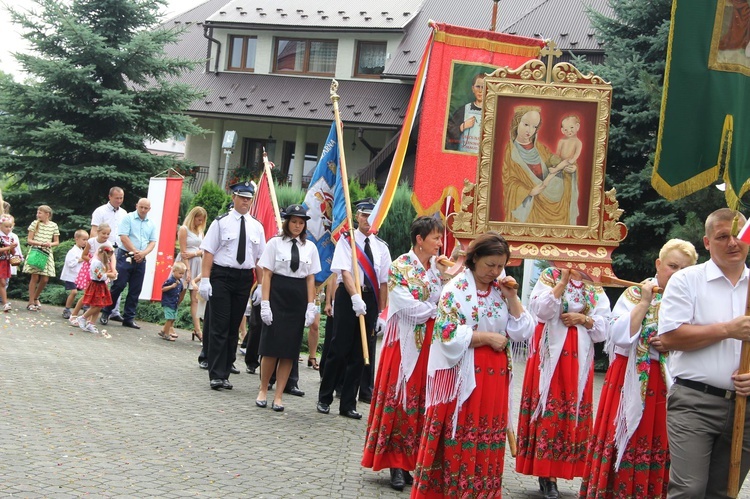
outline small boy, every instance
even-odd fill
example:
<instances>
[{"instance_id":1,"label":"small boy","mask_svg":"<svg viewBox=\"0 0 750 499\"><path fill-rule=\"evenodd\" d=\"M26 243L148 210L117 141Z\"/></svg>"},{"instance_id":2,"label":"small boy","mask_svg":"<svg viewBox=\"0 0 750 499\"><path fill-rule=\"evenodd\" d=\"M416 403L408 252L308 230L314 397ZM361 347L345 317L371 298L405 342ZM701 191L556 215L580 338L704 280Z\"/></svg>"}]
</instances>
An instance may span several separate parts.
<instances>
[{"instance_id":1,"label":"small boy","mask_svg":"<svg viewBox=\"0 0 750 499\"><path fill-rule=\"evenodd\" d=\"M75 244L67 253L62 271L59 278L64 282L65 290L69 292L62 315L64 319L69 319L71 315L71 307L74 305L77 294L79 290L75 282L83 263L83 251L86 245L88 238L88 234L85 230L79 229L74 233Z\"/></svg>"},{"instance_id":2,"label":"small boy","mask_svg":"<svg viewBox=\"0 0 750 499\"><path fill-rule=\"evenodd\" d=\"M565 169L565 173L574 173L577 169L577 161L582 151L582 141L576 136L580 129L580 119L574 115L567 115L561 121L561 131L564 137L559 140L556 153L562 160L557 166L558 169Z\"/></svg>"},{"instance_id":3,"label":"small boy","mask_svg":"<svg viewBox=\"0 0 750 499\"><path fill-rule=\"evenodd\" d=\"M161 301L166 321L163 329L158 335L168 341L174 341L178 337L174 332L173 324L177 316L177 309L179 301L179 297L183 289L182 281L187 269L183 262L174 262L172 269L172 275L163 283L162 290L162 299Z\"/></svg>"}]
</instances>

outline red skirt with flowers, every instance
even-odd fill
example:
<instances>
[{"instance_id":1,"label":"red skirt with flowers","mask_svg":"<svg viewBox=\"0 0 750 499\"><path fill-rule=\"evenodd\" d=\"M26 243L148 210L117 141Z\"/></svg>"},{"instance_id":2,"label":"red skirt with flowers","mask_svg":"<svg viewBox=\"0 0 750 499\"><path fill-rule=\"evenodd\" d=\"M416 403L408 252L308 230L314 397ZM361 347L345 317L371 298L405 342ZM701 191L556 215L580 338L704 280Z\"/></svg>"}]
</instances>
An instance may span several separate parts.
<instances>
[{"instance_id":1,"label":"red skirt with flowers","mask_svg":"<svg viewBox=\"0 0 750 499\"><path fill-rule=\"evenodd\" d=\"M546 406L541 414L532 423L531 418L539 402L540 363L539 344L544 326L541 322L536 328L533 340L534 354L527 360L519 414L518 435L518 452L516 460L516 472L528 475L569 479L583 476L587 449L592 429L593 364L589 373L576 420L576 410L578 379L578 335L576 327L569 327L562 351L551 380Z\"/></svg>"},{"instance_id":2,"label":"red skirt with flowers","mask_svg":"<svg viewBox=\"0 0 750 499\"><path fill-rule=\"evenodd\" d=\"M110 292L106 282L90 280L85 290L83 298L83 304L93 307L104 307L112 305L112 301Z\"/></svg>"},{"instance_id":3,"label":"red skirt with flowers","mask_svg":"<svg viewBox=\"0 0 750 499\"><path fill-rule=\"evenodd\" d=\"M627 357L617 355L607 372L598 408L596 422L586 464L585 473L580 493L581 498L638 497L647 498L666 497L669 478L670 462L666 424L666 402L667 390L658 360L651 360L643 415L638 427L626 447L619 470L614 470L617 457L615 442L616 419L628 361Z\"/></svg>"},{"instance_id":4,"label":"red skirt with flowers","mask_svg":"<svg viewBox=\"0 0 750 499\"><path fill-rule=\"evenodd\" d=\"M418 359L413 372L404 389L406 393L406 411L402 402L402 395L396 396L396 389L401 361L400 341L382 347L375 384L375 394L369 415L364 452L361 465L376 471L387 468L399 468L410 471L415 469L418 448L425 417L425 393L428 359L434 323L434 318L427 322L423 342Z\"/></svg>"},{"instance_id":5,"label":"red skirt with flowers","mask_svg":"<svg viewBox=\"0 0 750 499\"><path fill-rule=\"evenodd\" d=\"M8 259L0 259L0 279L7 279L11 277L11 271L10 260Z\"/></svg>"},{"instance_id":6,"label":"red skirt with flowers","mask_svg":"<svg viewBox=\"0 0 750 499\"><path fill-rule=\"evenodd\" d=\"M484 346L475 349L474 356L476 387L459 411L455 437L452 437L452 421L457 400L444 404L438 404L427 409L425 425L422 433L411 495L412 498L472 497L493 498L502 498L502 479L508 418L508 394L510 378L506 351L496 352L489 347Z\"/></svg>"}]
</instances>

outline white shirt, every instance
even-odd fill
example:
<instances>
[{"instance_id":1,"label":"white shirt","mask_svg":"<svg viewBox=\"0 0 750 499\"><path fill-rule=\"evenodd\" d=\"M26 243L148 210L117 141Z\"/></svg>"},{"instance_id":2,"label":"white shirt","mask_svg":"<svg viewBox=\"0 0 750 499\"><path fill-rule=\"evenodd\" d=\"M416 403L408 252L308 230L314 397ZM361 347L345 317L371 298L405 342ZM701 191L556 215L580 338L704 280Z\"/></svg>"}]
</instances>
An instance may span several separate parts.
<instances>
[{"instance_id":1,"label":"white shirt","mask_svg":"<svg viewBox=\"0 0 750 499\"><path fill-rule=\"evenodd\" d=\"M60 276L61 281L75 282L78 274L83 263L81 259L84 248L75 245L67 252L65 260Z\"/></svg>"},{"instance_id":2,"label":"white shirt","mask_svg":"<svg viewBox=\"0 0 750 499\"><path fill-rule=\"evenodd\" d=\"M659 312L658 334L663 334L673 330L684 324L701 325L708 325L729 321L744 314L747 296L748 278L748 269L744 268L743 275L734 287L714 262L710 261L680 270L671 277L662 299ZM673 376L705 383L722 389L735 390L731 376L738 369L742 342L735 339L727 339L698 350L690 351L671 351L669 358L670 372Z\"/></svg>"},{"instance_id":3,"label":"white shirt","mask_svg":"<svg viewBox=\"0 0 750 499\"><path fill-rule=\"evenodd\" d=\"M111 244L116 244L121 245L118 231L120 222L124 219L128 212L121 207L119 209L115 209L110 203L108 203L95 209L92 215L91 224L93 226L99 226L103 223L109 224L111 231L108 240Z\"/></svg>"},{"instance_id":4,"label":"white shirt","mask_svg":"<svg viewBox=\"0 0 750 499\"><path fill-rule=\"evenodd\" d=\"M371 249L374 261L373 264L378 280L378 284L387 283L388 279L388 274L392 260L386 243L374 235L366 236L359 230L355 230L355 240L361 250L364 251L365 243L365 238L369 237ZM341 271L345 270L351 272L352 268L352 259L351 248L347 240L342 236L337 243L332 260L331 267L331 271L338 274L337 283L342 283ZM358 265L360 284L364 286L366 282L363 277Z\"/></svg>"},{"instance_id":5,"label":"white shirt","mask_svg":"<svg viewBox=\"0 0 750 499\"><path fill-rule=\"evenodd\" d=\"M290 269L292 245L292 240L286 237L278 236L272 238L268 241L264 251L257 264L260 267L270 270L272 273L288 277L300 278L304 278L311 274L314 274L321 271L321 266L318 251L314 243L308 241L303 244L298 240L297 245L299 252L299 267L295 273Z\"/></svg>"},{"instance_id":6,"label":"white shirt","mask_svg":"<svg viewBox=\"0 0 750 499\"><path fill-rule=\"evenodd\" d=\"M219 217L212 222L199 248L213 254L213 263L220 266L237 269L251 269L255 267L256 262L263 252L266 246L264 229L260 223L249 214L244 215L245 222L246 244L245 261L240 265L236 259L239 240L240 221L243 216L233 209L230 213Z\"/></svg>"}]
</instances>

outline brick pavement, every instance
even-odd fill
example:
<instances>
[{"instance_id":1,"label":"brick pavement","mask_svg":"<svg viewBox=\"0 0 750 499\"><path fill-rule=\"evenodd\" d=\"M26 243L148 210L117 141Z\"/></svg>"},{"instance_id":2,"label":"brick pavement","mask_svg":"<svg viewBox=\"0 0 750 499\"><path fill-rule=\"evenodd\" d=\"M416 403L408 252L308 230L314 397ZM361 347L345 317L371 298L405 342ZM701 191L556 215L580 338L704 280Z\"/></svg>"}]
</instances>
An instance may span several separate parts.
<instances>
[{"instance_id":1,"label":"brick pavement","mask_svg":"<svg viewBox=\"0 0 750 499\"><path fill-rule=\"evenodd\" d=\"M346 498L407 497L408 492L395 492L388 487L388 471L374 473L359 466L366 423L332 415L319 415L315 410L319 373L300 365L300 387L308 393L303 399L286 395L284 413L254 407L259 377L244 373L232 376L234 391L210 391L206 372L198 368L196 360L200 347L185 330L173 344L156 336L160 326L142 323L142 330L125 329L115 322L104 328L111 337L90 334L68 326L60 316L61 308L46 306L38 314L19 309L0 317L0 496L7 497L209 497L327 497ZM536 479L514 473L514 460L507 455L504 479L504 498L539 498ZM560 481L561 498L575 498L580 480ZM368 406L360 403L358 409L367 417ZM750 497L746 486L739 497ZM603 376L597 375L597 393ZM520 376L515 399L519 399Z\"/></svg>"}]
</instances>

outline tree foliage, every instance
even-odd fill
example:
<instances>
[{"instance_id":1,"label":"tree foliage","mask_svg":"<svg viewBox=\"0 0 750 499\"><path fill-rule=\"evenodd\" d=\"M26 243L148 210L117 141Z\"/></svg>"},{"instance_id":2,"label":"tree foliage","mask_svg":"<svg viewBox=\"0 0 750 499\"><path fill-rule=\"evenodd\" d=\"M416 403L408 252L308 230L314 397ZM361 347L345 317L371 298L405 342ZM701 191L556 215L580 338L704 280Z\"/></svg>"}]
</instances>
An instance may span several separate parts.
<instances>
[{"instance_id":1,"label":"tree foliage","mask_svg":"<svg viewBox=\"0 0 750 499\"><path fill-rule=\"evenodd\" d=\"M25 82L17 82L7 75L0 77L0 171L12 173L10 189L5 194L14 206L14 214L30 219L37 204L49 204L55 211L55 219L65 231L88 226L92 209L106 201L109 186L118 185L126 189L125 207L133 206L138 197L145 196L149 177L179 164L174 157L152 155L145 148L144 139L165 140L176 134L203 133L182 111L200 95L190 87L174 80L184 71L193 66L193 62L165 57L164 46L178 41L181 30L159 26L159 11L165 4L164 0L36 0L36 6L30 11L10 10L13 22L20 26L32 52L15 55L27 74Z\"/></svg>"},{"instance_id":2,"label":"tree foliage","mask_svg":"<svg viewBox=\"0 0 750 499\"><path fill-rule=\"evenodd\" d=\"M701 251L702 224L696 224L696 220L703 220L711 211L725 205L721 193L716 189L707 189L672 204L660 196L650 185L657 136L671 12L672 0L610 0L614 14L611 18L589 9L589 16L598 38L604 44L606 61L599 65L591 65L579 59L575 64L585 71L592 71L612 83L613 93L606 176L608 187L616 187L619 204L626 211L622 219L630 232L614 255L614 268L621 277L638 280L654 272L654 262L663 243L671 237L681 237L692 242Z\"/></svg>"}]
</instances>

